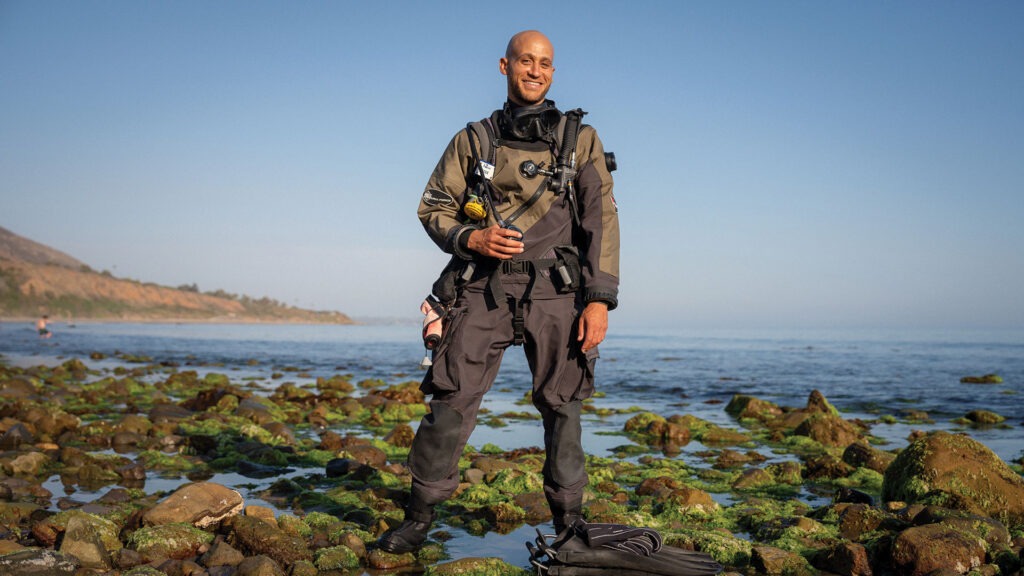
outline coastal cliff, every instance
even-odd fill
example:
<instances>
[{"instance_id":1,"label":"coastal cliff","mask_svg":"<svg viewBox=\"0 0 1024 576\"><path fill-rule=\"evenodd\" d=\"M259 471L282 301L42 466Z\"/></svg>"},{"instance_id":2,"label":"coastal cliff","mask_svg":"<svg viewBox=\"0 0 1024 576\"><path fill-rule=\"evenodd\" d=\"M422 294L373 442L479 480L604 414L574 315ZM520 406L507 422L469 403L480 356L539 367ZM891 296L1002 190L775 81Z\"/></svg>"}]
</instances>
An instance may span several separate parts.
<instances>
[{"instance_id":1,"label":"coastal cliff","mask_svg":"<svg viewBox=\"0 0 1024 576\"><path fill-rule=\"evenodd\" d=\"M194 285L175 288L115 277L108 272L96 272L86 264L62 252L20 236L0 227L0 318L29 318L44 314L56 319L127 321L184 321L314 323L352 324L351 318L341 312L308 310L286 305L270 298L254 298L220 292L202 293Z\"/></svg>"}]
</instances>

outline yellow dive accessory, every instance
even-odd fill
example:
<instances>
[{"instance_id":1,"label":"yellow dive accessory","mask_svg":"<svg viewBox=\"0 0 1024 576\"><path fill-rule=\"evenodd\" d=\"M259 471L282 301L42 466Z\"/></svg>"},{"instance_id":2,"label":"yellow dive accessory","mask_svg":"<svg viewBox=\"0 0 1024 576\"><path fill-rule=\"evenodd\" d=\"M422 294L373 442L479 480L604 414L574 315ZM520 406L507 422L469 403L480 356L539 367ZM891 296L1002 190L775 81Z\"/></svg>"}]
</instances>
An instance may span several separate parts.
<instances>
[{"instance_id":1,"label":"yellow dive accessory","mask_svg":"<svg viewBox=\"0 0 1024 576\"><path fill-rule=\"evenodd\" d=\"M478 196L472 193L463 207L464 214L473 220L481 220L486 217L486 208Z\"/></svg>"}]
</instances>

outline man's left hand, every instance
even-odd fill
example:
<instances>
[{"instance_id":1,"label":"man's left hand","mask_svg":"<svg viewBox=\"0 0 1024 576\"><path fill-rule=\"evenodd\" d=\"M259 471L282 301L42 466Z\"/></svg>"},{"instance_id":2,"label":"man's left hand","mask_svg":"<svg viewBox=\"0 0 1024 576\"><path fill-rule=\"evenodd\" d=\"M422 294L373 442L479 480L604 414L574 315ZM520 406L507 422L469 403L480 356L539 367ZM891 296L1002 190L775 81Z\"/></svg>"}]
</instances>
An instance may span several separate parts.
<instances>
[{"instance_id":1,"label":"man's left hand","mask_svg":"<svg viewBox=\"0 0 1024 576\"><path fill-rule=\"evenodd\" d=\"M603 302L595 301L587 304L583 311L579 320L578 335L578 341L582 342L581 348L584 353L600 344L604 339L606 335L608 326L608 305Z\"/></svg>"}]
</instances>

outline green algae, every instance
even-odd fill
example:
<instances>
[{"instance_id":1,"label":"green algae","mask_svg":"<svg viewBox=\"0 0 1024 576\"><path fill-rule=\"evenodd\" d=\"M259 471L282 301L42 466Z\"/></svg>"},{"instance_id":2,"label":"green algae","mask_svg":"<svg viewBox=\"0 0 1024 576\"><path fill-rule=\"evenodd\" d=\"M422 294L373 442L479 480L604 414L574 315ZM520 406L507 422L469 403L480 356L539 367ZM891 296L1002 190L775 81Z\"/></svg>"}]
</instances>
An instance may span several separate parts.
<instances>
[{"instance_id":1,"label":"green algae","mask_svg":"<svg viewBox=\"0 0 1024 576\"><path fill-rule=\"evenodd\" d=\"M543 490L543 481L539 474L515 469L505 469L497 472L489 483L492 487L502 493L511 495L541 491Z\"/></svg>"},{"instance_id":2,"label":"green algae","mask_svg":"<svg viewBox=\"0 0 1024 576\"><path fill-rule=\"evenodd\" d=\"M343 545L337 545L331 547L323 548L316 550L314 558L314 564L317 569L322 571L335 570L345 570L358 568L360 565L360 560L356 553L348 547Z\"/></svg>"},{"instance_id":3,"label":"green algae","mask_svg":"<svg viewBox=\"0 0 1024 576\"><path fill-rule=\"evenodd\" d=\"M425 576L529 576L532 572L510 564L498 558L466 558L430 566L425 570Z\"/></svg>"},{"instance_id":4,"label":"green algae","mask_svg":"<svg viewBox=\"0 0 1024 576\"><path fill-rule=\"evenodd\" d=\"M138 457L145 465L147 469L157 470L163 472L169 472L186 473L204 470L208 467L202 462L178 453L167 453L155 450L143 450L138 453Z\"/></svg>"},{"instance_id":5,"label":"green algae","mask_svg":"<svg viewBox=\"0 0 1024 576\"><path fill-rule=\"evenodd\" d=\"M215 536L188 523L175 523L141 528L133 532L128 538L129 545L142 554L144 558L168 558L177 552L184 550L191 550L193 554L203 545L210 544Z\"/></svg>"},{"instance_id":6,"label":"green algae","mask_svg":"<svg viewBox=\"0 0 1024 576\"><path fill-rule=\"evenodd\" d=\"M664 537L665 544L685 548L691 548L708 554L721 564L734 567L743 567L749 564L752 553L752 544L748 541L730 534L717 531L707 531L687 529L682 529L666 533Z\"/></svg>"}]
</instances>

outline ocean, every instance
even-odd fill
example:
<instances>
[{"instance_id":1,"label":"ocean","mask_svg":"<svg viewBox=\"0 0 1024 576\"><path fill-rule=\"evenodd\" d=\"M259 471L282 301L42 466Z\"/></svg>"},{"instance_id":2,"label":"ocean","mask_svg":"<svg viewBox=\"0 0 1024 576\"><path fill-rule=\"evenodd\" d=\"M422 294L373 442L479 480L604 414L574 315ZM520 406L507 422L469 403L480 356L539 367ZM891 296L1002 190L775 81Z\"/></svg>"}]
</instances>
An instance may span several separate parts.
<instances>
[{"instance_id":1,"label":"ocean","mask_svg":"<svg viewBox=\"0 0 1024 576\"><path fill-rule=\"evenodd\" d=\"M735 394L747 394L790 407L803 407L811 391L818 390L849 419L869 421L872 435L883 440L882 449L902 448L913 430L945 430L966 432L1008 461L1024 458L1024 330L981 331L756 330L726 331L617 329L614 325L601 347L597 370L597 408L636 408L664 415L691 414L724 426L739 426L723 409ZM310 386L318 377L349 373L354 381L377 378L391 384L421 379L420 361L424 355L418 324L316 325L151 324L104 323L52 324L53 338L39 340L31 323L0 323L0 353L6 363L22 366L59 363L75 357L95 369L111 369L134 357L177 364L182 369L220 373L270 392L286 381ZM521 348L509 348L496 383L482 406L493 414L534 410L520 401L530 388L530 375ZM451 555L497 555L515 563L523 559L522 544L534 531L527 525L510 535L460 536L446 544ZM511 420L501 425L479 425L469 443L475 447L491 444L507 449L543 445L539 422ZM610 416L584 415L585 447L589 454L608 456L630 440L619 433L631 413L623 411ZM248 503L263 503L252 497L275 479L256 480L235 474L219 474L210 480L240 488ZM1003 425L974 428L954 422L975 408L993 411L1007 418ZM999 384L964 384L961 377L997 374L1004 380ZM706 467L695 454L704 448L692 441L676 456ZM146 490L171 489L182 479L158 478L147 480ZM925 411L930 421L909 423L904 416L910 411ZM56 475L44 485L59 497L65 488ZM793 457L765 453L769 460ZM89 500L88 493L80 490L75 498ZM89 359L95 351L106 356L100 360Z\"/></svg>"}]
</instances>

